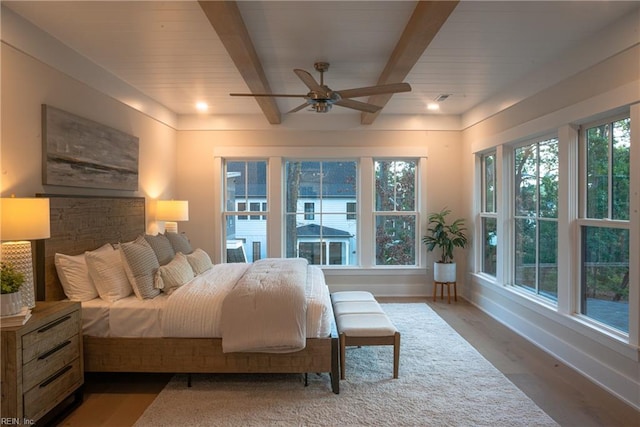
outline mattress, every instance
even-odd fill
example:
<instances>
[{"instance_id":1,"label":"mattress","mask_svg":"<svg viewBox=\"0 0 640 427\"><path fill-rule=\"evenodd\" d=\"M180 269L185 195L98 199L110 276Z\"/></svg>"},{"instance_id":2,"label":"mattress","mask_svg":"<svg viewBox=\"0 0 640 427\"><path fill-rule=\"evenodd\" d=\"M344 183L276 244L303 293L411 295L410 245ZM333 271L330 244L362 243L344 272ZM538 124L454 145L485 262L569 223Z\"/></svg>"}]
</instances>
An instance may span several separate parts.
<instances>
[{"instance_id":1,"label":"mattress","mask_svg":"<svg viewBox=\"0 0 640 427\"><path fill-rule=\"evenodd\" d=\"M163 324L163 314L171 307L170 300L174 295L163 294L151 299L138 299L134 294L111 303L98 298L82 303L83 335L98 337L121 337L125 338L144 337L177 337L171 333L172 325ZM330 334L333 316L329 293L322 270L316 266L309 266L307 283L305 289L307 308L306 337L311 338L325 337ZM208 298L206 307L199 307L198 309L214 310L219 314L224 297L229 290L227 285L219 285L218 278L227 264L219 264L210 270L196 277L182 286L179 291L187 292L196 281L204 281L208 283L212 294ZM211 324L193 326L199 332L189 337L221 337L219 321L221 316L217 315Z\"/></svg>"}]
</instances>

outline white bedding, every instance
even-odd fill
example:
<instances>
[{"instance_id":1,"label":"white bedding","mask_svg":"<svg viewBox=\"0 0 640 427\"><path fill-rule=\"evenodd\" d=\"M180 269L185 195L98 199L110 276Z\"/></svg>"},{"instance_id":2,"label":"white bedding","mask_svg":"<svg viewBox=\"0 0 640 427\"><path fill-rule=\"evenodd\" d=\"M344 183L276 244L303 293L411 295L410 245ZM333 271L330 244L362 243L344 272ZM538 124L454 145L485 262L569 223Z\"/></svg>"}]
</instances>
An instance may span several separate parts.
<instances>
[{"instance_id":1,"label":"white bedding","mask_svg":"<svg viewBox=\"0 0 640 427\"><path fill-rule=\"evenodd\" d=\"M162 294L152 299L140 300L133 295L114 302L107 302L99 298L90 301L82 302L83 335L102 337L221 337L220 324L221 305L226 292L233 286L228 277L235 277L246 269L248 264L217 264L210 270L196 277L169 296ZM321 268L310 265L305 293L307 302L307 311L306 338L326 337L330 334L333 315L328 291ZM188 296L192 302L194 311L204 309L214 314L212 321L201 318L200 322L188 327L166 324L163 320L171 309L168 301L178 292ZM204 303L205 299L199 297L196 288L204 289L210 296L209 302Z\"/></svg>"}]
</instances>

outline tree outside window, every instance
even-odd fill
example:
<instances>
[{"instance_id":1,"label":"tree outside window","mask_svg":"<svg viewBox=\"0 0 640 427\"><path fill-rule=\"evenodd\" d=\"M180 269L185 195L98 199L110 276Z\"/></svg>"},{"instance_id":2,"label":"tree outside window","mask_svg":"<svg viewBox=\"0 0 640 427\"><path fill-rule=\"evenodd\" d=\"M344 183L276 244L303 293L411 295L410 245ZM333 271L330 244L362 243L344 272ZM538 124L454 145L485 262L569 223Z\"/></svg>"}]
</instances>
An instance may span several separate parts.
<instances>
[{"instance_id":1,"label":"tree outside window","mask_svg":"<svg viewBox=\"0 0 640 427\"><path fill-rule=\"evenodd\" d=\"M610 121L591 126L587 126L583 134L583 145L586 151L584 192L585 198L585 214L581 222L581 313L593 319L624 332L629 332L629 231L631 121L628 117L620 120Z\"/></svg>"},{"instance_id":2,"label":"tree outside window","mask_svg":"<svg viewBox=\"0 0 640 427\"><path fill-rule=\"evenodd\" d=\"M416 265L417 224L416 173L418 163L414 160L376 160L374 165L375 177L375 223L376 265L388 266L393 265Z\"/></svg>"},{"instance_id":3,"label":"tree outside window","mask_svg":"<svg viewBox=\"0 0 640 427\"><path fill-rule=\"evenodd\" d=\"M514 284L557 302L557 292L558 182L558 141L556 137L547 140L516 148L514 152L514 186L515 190L514 205L514 239L515 270Z\"/></svg>"},{"instance_id":4,"label":"tree outside window","mask_svg":"<svg viewBox=\"0 0 640 427\"><path fill-rule=\"evenodd\" d=\"M496 152L491 152L481 156L481 210L480 214L481 222L482 244L482 253L481 272L495 276L497 271L497 211L496 188Z\"/></svg>"}]
</instances>

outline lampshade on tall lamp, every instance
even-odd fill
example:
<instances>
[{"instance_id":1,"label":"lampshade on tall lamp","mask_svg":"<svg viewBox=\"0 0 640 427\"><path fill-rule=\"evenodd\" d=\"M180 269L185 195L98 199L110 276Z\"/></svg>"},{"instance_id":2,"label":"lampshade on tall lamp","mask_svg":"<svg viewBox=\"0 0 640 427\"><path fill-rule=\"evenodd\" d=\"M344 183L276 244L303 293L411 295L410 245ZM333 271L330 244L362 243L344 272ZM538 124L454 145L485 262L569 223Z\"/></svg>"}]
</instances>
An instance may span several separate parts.
<instances>
[{"instance_id":1,"label":"lampshade on tall lamp","mask_svg":"<svg viewBox=\"0 0 640 427\"><path fill-rule=\"evenodd\" d=\"M50 221L49 198L0 198L0 215L1 219L0 238L2 242L0 255L2 262L12 265L14 269L22 273L25 279L20 289L24 306L31 308L35 307L35 291L33 277L32 245L31 241L50 237Z\"/></svg>"},{"instance_id":2,"label":"lampshade on tall lamp","mask_svg":"<svg viewBox=\"0 0 640 427\"><path fill-rule=\"evenodd\" d=\"M165 232L170 232L177 233L178 231L177 221L189 221L189 216L188 201L172 200L158 200L156 208L156 219L160 221L165 221Z\"/></svg>"}]
</instances>

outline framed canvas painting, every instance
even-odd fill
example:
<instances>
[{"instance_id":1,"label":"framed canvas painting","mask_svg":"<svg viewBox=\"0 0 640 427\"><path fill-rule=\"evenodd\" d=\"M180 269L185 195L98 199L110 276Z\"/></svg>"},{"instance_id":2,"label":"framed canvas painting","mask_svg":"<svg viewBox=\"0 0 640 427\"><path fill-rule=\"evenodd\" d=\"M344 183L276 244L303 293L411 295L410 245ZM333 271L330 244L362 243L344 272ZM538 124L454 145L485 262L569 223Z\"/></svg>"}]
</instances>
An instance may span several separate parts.
<instances>
[{"instance_id":1,"label":"framed canvas painting","mask_svg":"<svg viewBox=\"0 0 640 427\"><path fill-rule=\"evenodd\" d=\"M48 105L42 105L43 177L43 185L52 185L136 191L138 187L138 172L139 142L138 138L121 131Z\"/></svg>"}]
</instances>

